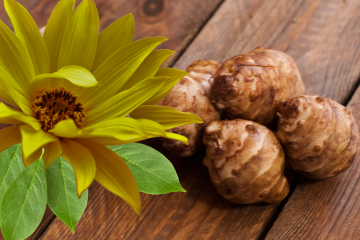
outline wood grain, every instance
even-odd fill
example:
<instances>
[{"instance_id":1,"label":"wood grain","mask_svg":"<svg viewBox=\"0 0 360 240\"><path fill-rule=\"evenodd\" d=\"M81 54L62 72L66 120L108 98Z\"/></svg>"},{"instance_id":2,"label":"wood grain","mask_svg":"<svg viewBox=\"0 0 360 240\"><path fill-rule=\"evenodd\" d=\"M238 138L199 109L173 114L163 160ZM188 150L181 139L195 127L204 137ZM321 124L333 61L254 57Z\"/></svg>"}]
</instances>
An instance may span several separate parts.
<instances>
[{"instance_id":1,"label":"wood grain","mask_svg":"<svg viewBox=\"0 0 360 240\"><path fill-rule=\"evenodd\" d=\"M356 17L356 11L360 10L359 3L354 1L346 3L336 0L281 0L277 1L229 0L223 4L177 62L174 67L185 69L188 64L197 59L205 59L224 60L239 53L246 52L259 45L282 50L292 55L298 64L309 93L317 93L344 103L355 87L360 69L358 60L359 50L360 34L349 17ZM87 211L79 223L74 236L57 218L43 235L42 239L171 239L258 239L279 205L259 204L248 206L232 204L222 199L212 185L205 168L201 164L204 150L192 157L180 159L161 148L160 149L174 164L181 182L188 193L177 193L160 196L142 195L143 215L139 217L119 199L110 194L105 194L106 190L95 183L90 189L90 202Z\"/></svg>"},{"instance_id":2,"label":"wood grain","mask_svg":"<svg viewBox=\"0 0 360 240\"><path fill-rule=\"evenodd\" d=\"M168 48L177 52L163 65L167 66L172 63L194 37L207 20L223 0L211 0L207 1L195 0L172 1L168 0L136 0L132 1L120 0L94 0L98 8L100 19L100 30L102 30L118 18L131 12L134 14L136 30L135 33L135 40L146 37L157 36L164 36L170 39L161 45L160 48ZM59 0L16 0L27 8L34 18L39 28L44 27L53 9ZM36 231L29 239L36 239L54 218L54 216L48 208L40 225ZM2 0L0 3L0 19L11 27L10 21L4 9ZM80 4L81 0L77 0L76 5ZM7 126L0 123L0 128ZM0 235L0 240L4 238Z\"/></svg>"},{"instance_id":3,"label":"wood grain","mask_svg":"<svg viewBox=\"0 0 360 240\"><path fill-rule=\"evenodd\" d=\"M298 66L306 87L307 94L316 94L328 97L341 103L345 103L349 98L349 93L355 91L358 77L360 72L360 63L359 59L360 49L360 11L360 1L323 0L305 0L297 1L293 0L265 1L241 1L231 0L224 3L204 29L197 37L174 67L185 69L188 63L198 59L211 59L223 61L234 55L249 51L258 46L262 46L284 51L294 58ZM262 2L256 6L255 2Z\"/></svg>"},{"instance_id":4,"label":"wood grain","mask_svg":"<svg viewBox=\"0 0 360 240\"><path fill-rule=\"evenodd\" d=\"M269 232L266 239L274 239L278 240L285 239L344 239L348 240L355 239L360 239L360 220L359 216L360 210L360 155L358 155L351 168L337 176L327 179L314 181L302 178L300 182L279 216L273 227ZM355 94L347 106L352 112L360 125L360 113L358 110L360 107L360 87Z\"/></svg>"},{"instance_id":5,"label":"wood grain","mask_svg":"<svg viewBox=\"0 0 360 240\"><path fill-rule=\"evenodd\" d=\"M117 19L131 12L134 16L135 20L135 34L134 39L137 40L145 37L160 36L168 37L169 40L160 45L159 48L166 48L176 52L163 66L168 66L173 63L178 56L190 42L218 6L224 0L209 0L205 1L199 0L183 0L179 1L167 0L134 0L130 1L126 0L94 0L98 8L100 19L100 29L101 31ZM39 3L31 11L32 15L40 27L44 27L52 10L55 6L58 0L39 0ZM77 4L81 1L77 0Z\"/></svg>"}]
</instances>

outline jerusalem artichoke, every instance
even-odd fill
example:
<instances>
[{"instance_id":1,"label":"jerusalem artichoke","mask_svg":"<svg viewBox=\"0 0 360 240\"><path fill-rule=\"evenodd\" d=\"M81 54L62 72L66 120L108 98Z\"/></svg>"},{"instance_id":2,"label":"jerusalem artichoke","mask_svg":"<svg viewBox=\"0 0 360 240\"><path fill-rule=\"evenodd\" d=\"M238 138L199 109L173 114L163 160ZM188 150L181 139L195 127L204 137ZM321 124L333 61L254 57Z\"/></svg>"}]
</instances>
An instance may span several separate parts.
<instances>
[{"instance_id":1,"label":"jerusalem artichoke","mask_svg":"<svg viewBox=\"0 0 360 240\"><path fill-rule=\"evenodd\" d=\"M287 160L294 170L312 179L321 179L333 176L343 171L349 167L355 158L357 153L359 137L358 127L354 118L349 110L336 102L329 99L313 95L304 95L292 99L283 104L278 113L279 117L277 137L284 146L285 151L287 155Z\"/></svg>"},{"instance_id":2,"label":"jerusalem artichoke","mask_svg":"<svg viewBox=\"0 0 360 240\"><path fill-rule=\"evenodd\" d=\"M199 124L192 124L180 126L166 131L180 134L188 138L189 146L180 141L169 139L162 139L164 146L174 152L179 156L184 157L190 156L194 154L202 147L203 127L210 122L214 120L220 120L220 114L210 100L210 86L208 81L215 72L220 64L218 62L209 60L205 61L194 61L186 70L191 73L179 81L167 96L156 105L171 107L183 112L193 113L202 118L203 123Z\"/></svg>"},{"instance_id":3,"label":"jerusalem artichoke","mask_svg":"<svg viewBox=\"0 0 360 240\"><path fill-rule=\"evenodd\" d=\"M273 133L265 127L257 123L246 120L237 119L229 121L213 121L205 128L204 139L204 144L207 144L206 156L203 160L203 164L207 167L211 178L214 185L220 194L226 199L234 203L249 204L260 202L277 203L283 200L289 192L289 188L287 180L284 175L284 171L285 161L283 149Z\"/></svg>"},{"instance_id":4,"label":"jerusalem artichoke","mask_svg":"<svg viewBox=\"0 0 360 240\"><path fill-rule=\"evenodd\" d=\"M250 52L233 57L222 63L214 76L209 80L212 87L212 100L219 109L223 109L228 118L233 119L237 118L251 120L266 126L273 120L277 118L276 113L282 103L294 97L305 94L305 88L295 62L290 56L280 51L259 47Z\"/></svg>"}]
</instances>

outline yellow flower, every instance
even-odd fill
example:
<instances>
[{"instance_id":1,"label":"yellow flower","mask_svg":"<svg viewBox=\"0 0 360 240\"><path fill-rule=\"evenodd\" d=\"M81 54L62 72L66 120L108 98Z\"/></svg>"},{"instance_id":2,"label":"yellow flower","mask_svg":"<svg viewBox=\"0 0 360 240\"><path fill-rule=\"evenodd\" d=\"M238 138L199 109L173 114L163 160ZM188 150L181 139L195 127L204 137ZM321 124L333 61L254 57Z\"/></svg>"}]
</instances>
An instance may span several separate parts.
<instances>
[{"instance_id":1,"label":"yellow flower","mask_svg":"<svg viewBox=\"0 0 360 240\"><path fill-rule=\"evenodd\" d=\"M106 188L126 201L140 215L140 199L138 189L133 176L126 164L119 156L106 147L106 145L119 145L154 137L166 137L188 142L185 137L164 131L179 125L201 122L200 118L192 114L180 112L170 108L155 106L187 72L179 70L159 67L173 52L166 50L153 50L156 46L167 39L162 37L152 37L133 42L134 22L131 14L120 18L99 34L99 19L97 10L93 0L84 0L74 12L75 0L63 0L59 2L51 15L42 37L35 22L25 8L13 0L5 0L5 7L15 30L15 34L0 20L0 98L13 107L0 103L0 122L14 125L0 131L0 152L16 143L22 143L24 165L28 166L40 157L44 148L43 158L47 168L60 156L70 162L75 172L78 197L86 190L95 179Z\"/></svg>"}]
</instances>

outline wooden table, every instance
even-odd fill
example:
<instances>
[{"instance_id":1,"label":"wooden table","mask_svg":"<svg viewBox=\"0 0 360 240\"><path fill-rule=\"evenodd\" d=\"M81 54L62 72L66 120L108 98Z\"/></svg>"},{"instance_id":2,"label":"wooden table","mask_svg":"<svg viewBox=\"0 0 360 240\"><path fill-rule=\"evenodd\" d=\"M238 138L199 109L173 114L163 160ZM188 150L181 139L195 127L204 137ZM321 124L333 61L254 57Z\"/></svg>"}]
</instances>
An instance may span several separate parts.
<instances>
[{"instance_id":1,"label":"wooden table","mask_svg":"<svg viewBox=\"0 0 360 240\"><path fill-rule=\"evenodd\" d=\"M177 52L165 65L185 69L190 62L199 59L211 59L223 61L232 56L249 51L258 46L281 50L291 55L297 63L309 94L316 94L333 99L350 108L360 124L360 89L358 89L360 72L360 0L183 0L95 0L99 10L101 29L103 29L120 16L132 12L136 20L136 39L159 35L169 37L170 40L162 44L160 48L168 48ZM216 191L212 185L206 169L201 162L204 155L204 150L192 157L180 159L161 148L159 149L172 161L179 175L180 180L187 193L175 193L156 196L141 194L143 213L140 217L120 199L94 182L90 189L88 206L73 235L67 227L48 210L39 228L29 239L204 239L328 239L360 239L360 169L360 156L350 169L335 177L319 181L308 180L297 175L292 183L289 196L279 204L236 205L224 200ZM40 27L44 26L53 8L58 0L18 0L31 12ZM2 5L0 11L0 18L9 25L9 21Z\"/></svg>"}]
</instances>

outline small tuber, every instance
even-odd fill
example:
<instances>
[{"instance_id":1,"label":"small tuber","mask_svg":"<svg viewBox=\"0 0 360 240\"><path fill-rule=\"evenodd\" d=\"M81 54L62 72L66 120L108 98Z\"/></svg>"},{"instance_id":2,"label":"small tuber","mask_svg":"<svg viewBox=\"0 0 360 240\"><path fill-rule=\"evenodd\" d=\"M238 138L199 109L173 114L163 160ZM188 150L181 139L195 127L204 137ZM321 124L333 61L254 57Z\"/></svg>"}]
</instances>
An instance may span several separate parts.
<instances>
[{"instance_id":1,"label":"small tuber","mask_svg":"<svg viewBox=\"0 0 360 240\"><path fill-rule=\"evenodd\" d=\"M219 62L210 60L200 60L192 63L187 69L189 75L180 80L165 98L156 105L171 107L180 111L197 114L204 122L200 124L191 124L180 126L166 131L180 134L188 138L189 146L180 141L165 138L161 139L164 146L174 152L181 157L186 157L195 154L202 146L203 129L205 125L214 120L220 120L220 114L210 100L210 86L208 81L215 72L220 64Z\"/></svg>"},{"instance_id":2,"label":"small tuber","mask_svg":"<svg viewBox=\"0 0 360 240\"><path fill-rule=\"evenodd\" d=\"M210 81L212 88L212 100L219 109L223 109L228 118L233 119L239 118L254 121L263 125L267 125L277 117L276 114L282 103L294 97L305 94L305 88L295 62L290 56L282 52L257 46L252 52L246 53L233 57L222 63L218 70Z\"/></svg>"},{"instance_id":3,"label":"small tuber","mask_svg":"<svg viewBox=\"0 0 360 240\"><path fill-rule=\"evenodd\" d=\"M349 110L336 102L330 99L314 95L304 95L292 99L284 103L278 114L279 116L277 137L284 147L287 156L287 160L293 169L307 177L313 179L321 179L334 176L348 168L356 157L359 138L358 127L354 118Z\"/></svg>"},{"instance_id":4,"label":"small tuber","mask_svg":"<svg viewBox=\"0 0 360 240\"><path fill-rule=\"evenodd\" d=\"M246 120L237 119L229 121L214 121L206 126L204 136L204 144L207 144L206 156L203 160L203 164L207 167L211 178L214 185L220 194L226 199L234 203L249 204L260 202L273 203L277 203L283 200L289 192L289 186L284 174L285 161L283 149L273 133L265 127L257 123Z\"/></svg>"}]
</instances>

